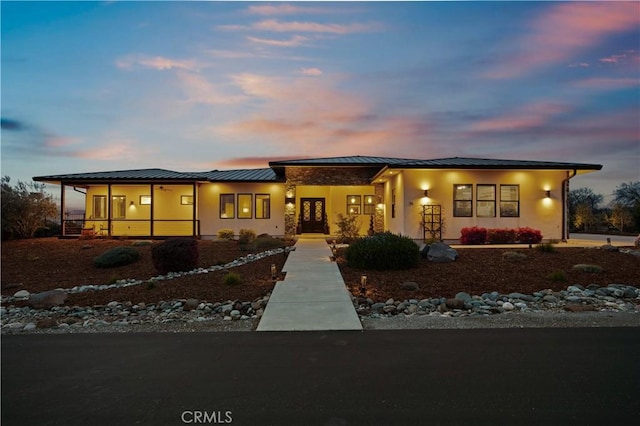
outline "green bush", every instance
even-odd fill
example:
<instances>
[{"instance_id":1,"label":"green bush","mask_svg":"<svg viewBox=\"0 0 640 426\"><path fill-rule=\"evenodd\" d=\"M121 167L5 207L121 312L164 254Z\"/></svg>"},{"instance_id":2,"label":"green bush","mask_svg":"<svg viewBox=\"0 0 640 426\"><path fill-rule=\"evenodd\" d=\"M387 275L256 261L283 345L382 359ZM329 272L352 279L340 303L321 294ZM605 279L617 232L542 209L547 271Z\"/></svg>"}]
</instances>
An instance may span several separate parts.
<instances>
[{"instance_id":1,"label":"green bush","mask_svg":"<svg viewBox=\"0 0 640 426\"><path fill-rule=\"evenodd\" d=\"M508 252L504 252L502 256L504 260L512 262L519 262L524 261L527 257L524 253L512 251L506 251Z\"/></svg>"},{"instance_id":2,"label":"green bush","mask_svg":"<svg viewBox=\"0 0 640 426\"><path fill-rule=\"evenodd\" d=\"M273 238L267 235L265 236L259 236L254 242L254 246L259 250L269 250L282 247L285 245L281 239Z\"/></svg>"},{"instance_id":3,"label":"green bush","mask_svg":"<svg viewBox=\"0 0 640 426\"><path fill-rule=\"evenodd\" d=\"M95 267L102 268L109 268L127 265L133 263L139 259L139 252L135 249L131 247L115 247L96 257L93 262Z\"/></svg>"},{"instance_id":4,"label":"green bush","mask_svg":"<svg viewBox=\"0 0 640 426\"><path fill-rule=\"evenodd\" d=\"M572 270L577 271L589 273L601 273L603 272L603 268L597 265L585 264L577 264L572 267Z\"/></svg>"},{"instance_id":5,"label":"green bush","mask_svg":"<svg viewBox=\"0 0 640 426\"><path fill-rule=\"evenodd\" d=\"M228 228L224 228L217 231L217 235L219 239L229 240L233 239L234 235L234 231Z\"/></svg>"},{"instance_id":6,"label":"green bush","mask_svg":"<svg viewBox=\"0 0 640 426\"><path fill-rule=\"evenodd\" d=\"M223 282L225 285L232 286L238 285L242 282L241 277L239 274L232 272L228 272L223 278Z\"/></svg>"},{"instance_id":7,"label":"green bush","mask_svg":"<svg viewBox=\"0 0 640 426\"><path fill-rule=\"evenodd\" d=\"M249 244L253 242L256 238L256 233L254 230L250 229L240 229L239 234L239 240L238 240L240 244Z\"/></svg>"},{"instance_id":8,"label":"green bush","mask_svg":"<svg viewBox=\"0 0 640 426\"><path fill-rule=\"evenodd\" d=\"M188 271L196 268L198 263L198 256L199 256L197 240L192 238L171 238L153 247L152 252L152 258L154 266L160 274L166 274L170 272L177 272Z\"/></svg>"},{"instance_id":9,"label":"green bush","mask_svg":"<svg viewBox=\"0 0 640 426\"><path fill-rule=\"evenodd\" d=\"M360 220L360 216L351 214L352 215L344 215L338 212L337 217L338 221L334 223L337 225L337 229L336 234L340 243L348 243L352 241L359 236Z\"/></svg>"},{"instance_id":10,"label":"green bush","mask_svg":"<svg viewBox=\"0 0 640 426\"><path fill-rule=\"evenodd\" d=\"M551 281L560 282L566 282L567 280L566 276L563 270L555 270L550 273L548 277Z\"/></svg>"},{"instance_id":11,"label":"green bush","mask_svg":"<svg viewBox=\"0 0 640 426\"><path fill-rule=\"evenodd\" d=\"M382 270L405 269L411 268L417 266L420 258L418 245L408 237L394 234L389 232L385 232L355 240L347 249L345 255L348 264L354 268Z\"/></svg>"},{"instance_id":12,"label":"green bush","mask_svg":"<svg viewBox=\"0 0 640 426\"><path fill-rule=\"evenodd\" d=\"M554 253L556 252L556 248L553 244L549 243L544 243L536 246L536 250L537 250L542 253Z\"/></svg>"}]
</instances>

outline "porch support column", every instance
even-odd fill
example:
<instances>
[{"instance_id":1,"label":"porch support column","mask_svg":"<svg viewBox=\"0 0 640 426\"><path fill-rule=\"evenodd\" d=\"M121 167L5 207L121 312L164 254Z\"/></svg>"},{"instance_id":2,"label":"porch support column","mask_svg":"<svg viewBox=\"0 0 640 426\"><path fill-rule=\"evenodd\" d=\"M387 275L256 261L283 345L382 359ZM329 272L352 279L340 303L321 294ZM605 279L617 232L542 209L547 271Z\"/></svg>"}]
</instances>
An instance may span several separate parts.
<instances>
[{"instance_id":1,"label":"porch support column","mask_svg":"<svg viewBox=\"0 0 640 426\"><path fill-rule=\"evenodd\" d=\"M60 198L61 202L60 213L61 236L65 236L65 223L66 225L65 218L65 184L61 181L60 186L61 184L61 193Z\"/></svg>"},{"instance_id":2,"label":"porch support column","mask_svg":"<svg viewBox=\"0 0 640 426\"><path fill-rule=\"evenodd\" d=\"M197 204L196 187L196 183L194 182L192 186L193 206L192 222L193 230L193 235L194 237L198 236L197 215Z\"/></svg>"},{"instance_id":3,"label":"porch support column","mask_svg":"<svg viewBox=\"0 0 640 426\"><path fill-rule=\"evenodd\" d=\"M154 191L154 186L152 183L150 186L151 203L150 206L150 236L153 237L154 235L154 204L155 200Z\"/></svg>"},{"instance_id":4,"label":"porch support column","mask_svg":"<svg viewBox=\"0 0 640 426\"><path fill-rule=\"evenodd\" d=\"M111 186L110 182L107 186L108 191L107 198L107 226L108 224L107 235L111 237L112 231L111 233L112 223L112 195Z\"/></svg>"}]
</instances>

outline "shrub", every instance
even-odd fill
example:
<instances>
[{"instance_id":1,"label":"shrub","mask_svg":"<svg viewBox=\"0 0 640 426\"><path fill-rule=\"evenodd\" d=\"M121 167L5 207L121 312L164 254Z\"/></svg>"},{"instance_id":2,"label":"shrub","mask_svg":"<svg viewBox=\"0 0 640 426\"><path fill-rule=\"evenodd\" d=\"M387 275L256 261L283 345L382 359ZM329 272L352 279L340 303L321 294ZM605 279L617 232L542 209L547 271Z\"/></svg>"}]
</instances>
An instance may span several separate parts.
<instances>
[{"instance_id":1,"label":"shrub","mask_svg":"<svg viewBox=\"0 0 640 426\"><path fill-rule=\"evenodd\" d=\"M527 227L522 228L517 228L517 241L521 243L528 244L539 244L542 240L542 235L540 231Z\"/></svg>"},{"instance_id":2,"label":"shrub","mask_svg":"<svg viewBox=\"0 0 640 426\"><path fill-rule=\"evenodd\" d=\"M551 243L544 243L536 246L536 250L537 250L542 253L555 253L556 251L556 247Z\"/></svg>"},{"instance_id":3,"label":"shrub","mask_svg":"<svg viewBox=\"0 0 640 426\"><path fill-rule=\"evenodd\" d=\"M347 249L345 255L346 259L350 266L355 268L380 270L403 269L407 269L417 266L419 259L419 248L417 244L408 237L394 234L389 232L385 232L355 240Z\"/></svg>"},{"instance_id":4,"label":"shrub","mask_svg":"<svg viewBox=\"0 0 640 426\"><path fill-rule=\"evenodd\" d=\"M253 242L256 238L256 233L254 230L248 229L240 229L239 234L239 240L238 240L240 244L249 244Z\"/></svg>"},{"instance_id":5,"label":"shrub","mask_svg":"<svg viewBox=\"0 0 640 426\"><path fill-rule=\"evenodd\" d=\"M360 220L360 215L344 215L338 212L337 217L337 222L335 222L338 228L336 232L339 242L349 242L358 237L359 236Z\"/></svg>"},{"instance_id":6,"label":"shrub","mask_svg":"<svg viewBox=\"0 0 640 426\"><path fill-rule=\"evenodd\" d=\"M232 286L238 285L242 282L241 277L239 274L232 272L228 272L223 278L223 282L225 285Z\"/></svg>"},{"instance_id":7,"label":"shrub","mask_svg":"<svg viewBox=\"0 0 640 426\"><path fill-rule=\"evenodd\" d=\"M217 235L219 239L231 240L234 236L234 231L228 228L224 228L217 231Z\"/></svg>"},{"instance_id":8,"label":"shrub","mask_svg":"<svg viewBox=\"0 0 640 426\"><path fill-rule=\"evenodd\" d=\"M475 226L470 228L462 228L460 242L463 244L484 244L487 240L487 230L484 228L480 228Z\"/></svg>"},{"instance_id":9,"label":"shrub","mask_svg":"<svg viewBox=\"0 0 640 426\"><path fill-rule=\"evenodd\" d=\"M585 264L577 264L572 267L572 270L577 271L588 273L601 273L603 272L603 268L597 265Z\"/></svg>"},{"instance_id":10,"label":"shrub","mask_svg":"<svg viewBox=\"0 0 640 426\"><path fill-rule=\"evenodd\" d=\"M516 242L517 232L513 229L489 229L487 232L487 241L491 244L511 244Z\"/></svg>"},{"instance_id":11,"label":"shrub","mask_svg":"<svg viewBox=\"0 0 640 426\"><path fill-rule=\"evenodd\" d=\"M524 260L527 256L523 253L512 251L506 251L508 252L504 252L502 256L504 260L512 262L519 262Z\"/></svg>"},{"instance_id":12,"label":"shrub","mask_svg":"<svg viewBox=\"0 0 640 426\"><path fill-rule=\"evenodd\" d=\"M550 273L548 277L551 281L560 282L566 282L567 280L566 276L563 270L555 270Z\"/></svg>"},{"instance_id":13,"label":"shrub","mask_svg":"<svg viewBox=\"0 0 640 426\"><path fill-rule=\"evenodd\" d=\"M131 247L115 247L96 257L93 262L95 267L102 268L108 268L127 265L139 260L139 252L135 249Z\"/></svg>"},{"instance_id":14,"label":"shrub","mask_svg":"<svg viewBox=\"0 0 640 426\"><path fill-rule=\"evenodd\" d=\"M177 272L188 271L196 268L198 263L198 258L199 254L197 240L192 238L171 238L153 247L152 252L152 258L154 266L160 274L165 274L169 272Z\"/></svg>"}]
</instances>

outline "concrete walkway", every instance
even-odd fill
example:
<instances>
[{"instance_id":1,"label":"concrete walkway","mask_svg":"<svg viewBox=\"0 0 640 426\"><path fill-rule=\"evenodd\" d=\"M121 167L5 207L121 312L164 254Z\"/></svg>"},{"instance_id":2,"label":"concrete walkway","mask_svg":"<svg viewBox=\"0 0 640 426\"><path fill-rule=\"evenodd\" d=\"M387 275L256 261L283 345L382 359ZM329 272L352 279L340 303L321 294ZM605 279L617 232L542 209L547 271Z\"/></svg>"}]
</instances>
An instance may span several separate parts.
<instances>
[{"instance_id":1,"label":"concrete walkway","mask_svg":"<svg viewBox=\"0 0 640 426\"><path fill-rule=\"evenodd\" d=\"M331 250L324 239L310 239L300 238L297 243L295 251L290 252L283 269L286 274L285 280L277 282L256 331L348 330L361 330L363 329L337 265L330 260Z\"/></svg>"}]
</instances>

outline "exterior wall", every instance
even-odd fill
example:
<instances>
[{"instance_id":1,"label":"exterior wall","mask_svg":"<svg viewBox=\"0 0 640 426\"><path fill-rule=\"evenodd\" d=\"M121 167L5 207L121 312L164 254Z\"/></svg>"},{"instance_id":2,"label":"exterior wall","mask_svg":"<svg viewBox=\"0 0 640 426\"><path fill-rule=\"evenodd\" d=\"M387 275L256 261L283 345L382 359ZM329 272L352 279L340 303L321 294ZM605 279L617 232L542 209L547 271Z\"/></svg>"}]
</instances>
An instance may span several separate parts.
<instances>
[{"instance_id":1,"label":"exterior wall","mask_svg":"<svg viewBox=\"0 0 640 426\"><path fill-rule=\"evenodd\" d=\"M193 196L193 185L153 185L153 190L151 185L111 185L111 196L125 196L125 219L111 219L111 228L109 233L109 219L97 220L93 210L93 195L101 195L108 197L109 190L107 185L91 186L87 189L85 212L86 221L84 227L93 228L97 235L126 236L189 236L193 234L193 205L181 204L182 195ZM140 205L140 197L152 195L153 211L153 232L151 231L152 205ZM106 203L109 207L109 199Z\"/></svg>"},{"instance_id":2,"label":"exterior wall","mask_svg":"<svg viewBox=\"0 0 640 426\"><path fill-rule=\"evenodd\" d=\"M385 193L384 197L385 211L385 223L389 231L398 234L406 235L407 233L405 226L405 189L403 172L395 172L391 175L385 185ZM393 202L394 192L395 194L395 203Z\"/></svg>"},{"instance_id":3,"label":"exterior wall","mask_svg":"<svg viewBox=\"0 0 640 426\"><path fill-rule=\"evenodd\" d=\"M567 176L567 171L501 170L403 170L396 180L403 182L397 186L402 186L404 194L402 215L404 222L404 231L413 238L420 240L423 236L421 222L422 204L442 204L445 228L442 239L459 240L461 228L475 226L490 228L505 228L530 227L541 231L545 239L562 239L563 206L562 191L562 182ZM496 217L485 218L476 216L476 184L496 184ZM453 217L453 190L454 184L473 184L473 217ZM519 217L499 217L500 184L510 184L519 185L520 191ZM551 190L551 198L545 198L545 190ZM429 189L429 198L424 197L424 189Z\"/></svg>"},{"instance_id":4,"label":"exterior wall","mask_svg":"<svg viewBox=\"0 0 640 426\"><path fill-rule=\"evenodd\" d=\"M239 234L240 229L253 229L257 235L264 233L276 236L285 236L285 185L281 183L204 183L199 185L198 210L198 216L200 220L200 233L203 238L216 237L218 230L225 228L233 229L235 234ZM235 218L220 218L220 194L236 194L236 211ZM255 194L270 194L270 219L255 219ZM252 219L242 219L237 217L237 194L252 194Z\"/></svg>"}]
</instances>

